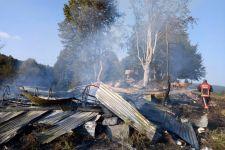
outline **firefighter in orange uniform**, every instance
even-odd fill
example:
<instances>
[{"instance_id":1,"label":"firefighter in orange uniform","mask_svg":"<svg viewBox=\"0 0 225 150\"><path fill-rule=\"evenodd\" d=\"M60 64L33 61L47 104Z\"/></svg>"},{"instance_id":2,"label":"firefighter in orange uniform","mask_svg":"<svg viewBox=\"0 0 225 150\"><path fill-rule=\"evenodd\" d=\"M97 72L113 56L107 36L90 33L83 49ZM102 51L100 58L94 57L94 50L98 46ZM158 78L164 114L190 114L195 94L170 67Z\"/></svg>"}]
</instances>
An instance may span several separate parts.
<instances>
[{"instance_id":1,"label":"firefighter in orange uniform","mask_svg":"<svg viewBox=\"0 0 225 150\"><path fill-rule=\"evenodd\" d=\"M199 93L200 91L201 93L201 98L203 102L205 110L206 109L208 109L209 101L211 100L210 97L210 93L213 92L213 89L211 85L209 84L208 84L207 80L204 80L203 83L198 86Z\"/></svg>"}]
</instances>

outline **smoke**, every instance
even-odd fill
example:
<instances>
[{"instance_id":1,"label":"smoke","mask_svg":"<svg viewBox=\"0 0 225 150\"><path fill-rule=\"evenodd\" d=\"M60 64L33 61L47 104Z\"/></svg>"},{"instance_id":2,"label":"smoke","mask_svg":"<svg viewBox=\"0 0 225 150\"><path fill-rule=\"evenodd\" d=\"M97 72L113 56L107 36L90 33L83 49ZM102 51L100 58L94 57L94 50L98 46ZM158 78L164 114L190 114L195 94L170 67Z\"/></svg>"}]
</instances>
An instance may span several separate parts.
<instances>
[{"instance_id":1,"label":"smoke","mask_svg":"<svg viewBox=\"0 0 225 150\"><path fill-rule=\"evenodd\" d=\"M81 84L87 84L92 82L96 82L99 76L101 81L106 82L119 80L123 78L123 71L119 61L120 55L125 47L126 37L127 36L125 27L120 19L112 22L105 25L99 26L101 27L93 31L91 27L88 33L85 32L82 34L76 30L79 30L66 21L62 22L60 25L60 35L65 48L61 52L55 65L54 66L54 70L55 80L57 80L56 87L59 88L69 88ZM92 23L94 27L97 24L95 18L91 16L83 19L85 20L83 22L86 26L86 22L88 22L88 28ZM97 10L90 8L86 9L92 13L94 17L98 12Z\"/></svg>"},{"instance_id":2,"label":"smoke","mask_svg":"<svg viewBox=\"0 0 225 150\"><path fill-rule=\"evenodd\" d=\"M52 69L51 67L39 64L33 59L29 59L25 61L19 63L17 68L18 68L15 73L15 76L7 83L10 83L16 87L25 86L41 87L45 87L50 88L52 84L53 80L53 74Z\"/></svg>"}]
</instances>

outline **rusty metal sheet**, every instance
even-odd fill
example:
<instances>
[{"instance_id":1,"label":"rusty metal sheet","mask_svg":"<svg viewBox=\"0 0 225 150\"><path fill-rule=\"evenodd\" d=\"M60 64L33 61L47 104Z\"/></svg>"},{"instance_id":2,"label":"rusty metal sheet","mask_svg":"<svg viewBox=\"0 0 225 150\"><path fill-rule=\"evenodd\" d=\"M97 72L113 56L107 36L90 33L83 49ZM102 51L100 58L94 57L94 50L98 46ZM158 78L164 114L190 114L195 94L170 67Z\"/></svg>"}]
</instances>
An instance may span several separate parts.
<instances>
[{"instance_id":1,"label":"rusty metal sheet","mask_svg":"<svg viewBox=\"0 0 225 150\"><path fill-rule=\"evenodd\" d=\"M74 114L76 112L74 111L68 111L56 110L52 112L52 113L45 117L40 119L38 122L39 123L53 125L62 120Z\"/></svg>"},{"instance_id":2,"label":"rusty metal sheet","mask_svg":"<svg viewBox=\"0 0 225 150\"><path fill-rule=\"evenodd\" d=\"M44 132L43 132L38 136L42 144L48 143L52 141L58 137L66 133L72 132L72 130L81 125L90 120L98 115L98 113L94 112L76 112L76 113L66 118L55 124L55 126L50 128L48 131Z\"/></svg>"},{"instance_id":3,"label":"rusty metal sheet","mask_svg":"<svg viewBox=\"0 0 225 150\"><path fill-rule=\"evenodd\" d=\"M0 144L4 143L8 141L16 135L20 129L29 123L30 123L36 119L36 118L41 116L47 112L48 111L30 111L17 116L10 120L1 124L0 127Z\"/></svg>"},{"instance_id":4,"label":"rusty metal sheet","mask_svg":"<svg viewBox=\"0 0 225 150\"><path fill-rule=\"evenodd\" d=\"M105 106L111 111L115 114L125 122L128 122L133 127L141 133L146 134L149 139L152 140L156 133L156 126L154 125L141 114L138 110L125 100L118 94L111 90L108 86L104 84L100 84L100 85L97 91L96 92L96 98Z\"/></svg>"}]
</instances>

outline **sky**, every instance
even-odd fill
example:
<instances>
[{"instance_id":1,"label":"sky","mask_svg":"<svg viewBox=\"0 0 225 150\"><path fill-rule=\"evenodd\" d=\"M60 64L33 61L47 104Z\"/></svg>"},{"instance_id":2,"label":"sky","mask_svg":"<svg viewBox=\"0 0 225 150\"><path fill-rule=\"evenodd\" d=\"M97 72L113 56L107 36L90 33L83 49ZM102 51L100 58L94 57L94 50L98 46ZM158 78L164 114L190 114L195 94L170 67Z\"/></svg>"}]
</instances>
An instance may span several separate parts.
<instances>
[{"instance_id":1,"label":"sky","mask_svg":"<svg viewBox=\"0 0 225 150\"><path fill-rule=\"evenodd\" d=\"M206 79L213 84L225 86L225 0L193 0L191 7L191 13L196 19L197 17L197 24L193 26L195 27L189 29L190 37L191 40L193 44L198 44L198 47L199 51L202 55L206 69L207 74L206 75Z\"/></svg>"},{"instance_id":2,"label":"sky","mask_svg":"<svg viewBox=\"0 0 225 150\"><path fill-rule=\"evenodd\" d=\"M68 1L64 0L0 0L0 39L5 46L2 53L9 55L21 60L25 60L28 58L32 58L36 59L40 63L47 64L53 66L56 61L62 46L60 42L60 38L58 36L58 23L63 20L63 6Z\"/></svg>"},{"instance_id":3,"label":"sky","mask_svg":"<svg viewBox=\"0 0 225 150\"><path fill-rule=\"evenodd\" d=\"M0 40L5 46L0 52L7 55L11 55L16 58L21 60L25 60L29 58L33 58L37 60L37 62L47 65L53 66L57 59L57 57L63 48L59 38L58 23L63 21L63 5L69 0L0 0ZM189 29L191 42L198 45L199 52L202 54L207 73L206 78L210 83L225 86L225 0L192 0L191 6L191 14L198 19L196 25ZM130 0L119 0L119 9L125 12L128 12L130 7L126 2ZM129 23L133 22L128 15L130 13L124 13L124 19Z\"/></svg>"}]
</instances>

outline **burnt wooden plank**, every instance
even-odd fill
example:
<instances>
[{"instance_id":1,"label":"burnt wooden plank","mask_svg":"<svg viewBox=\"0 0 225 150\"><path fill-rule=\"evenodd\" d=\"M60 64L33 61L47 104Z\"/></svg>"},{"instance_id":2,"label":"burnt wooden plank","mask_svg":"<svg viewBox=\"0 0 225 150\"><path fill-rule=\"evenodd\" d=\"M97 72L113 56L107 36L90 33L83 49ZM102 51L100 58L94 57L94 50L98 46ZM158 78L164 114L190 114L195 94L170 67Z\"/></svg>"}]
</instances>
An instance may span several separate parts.
<instances>
[{"instance_id":1,"label":"burnt wooden plank","mask_svg":"<svg viewBox=\"0 0 225 150\"><path fill-rule=\"evenodd\" d=\"M100 85L96 93L96 98L106 107L120 118L125 122L127 122L133 127L141 133L145 134L151 141L156 133L156 126L154 125L141 114L138 110L125 100L118 94L111 90L107 85L101 84Z\"/></svg>"},{"instance_id":2,"label":"burnt wooden plank","mask_svg":"<svg viewBox=\"0 0 225 150\"><path fill-rule=\"evenodd\" d=\"M50 128L48 131L42 132L39 136L39 138L42 144L48 143L52 141L58 137L66 133L72 132L72 130L81 125L90 120L98 115L98 113L94 112L76 112L76 113L66 118L55 124L55 126Z\"/></svg>"}]
</instances>

